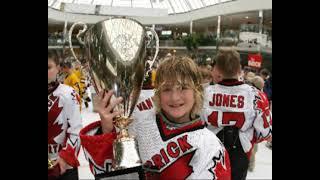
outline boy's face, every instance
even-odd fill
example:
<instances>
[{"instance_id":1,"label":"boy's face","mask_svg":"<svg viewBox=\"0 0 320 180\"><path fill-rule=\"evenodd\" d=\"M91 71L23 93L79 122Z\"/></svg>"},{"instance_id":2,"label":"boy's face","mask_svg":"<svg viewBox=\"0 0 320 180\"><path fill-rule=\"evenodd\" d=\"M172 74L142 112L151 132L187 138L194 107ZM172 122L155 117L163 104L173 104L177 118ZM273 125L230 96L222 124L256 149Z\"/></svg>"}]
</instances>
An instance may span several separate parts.
<instances>
[{"instance_id":1,"label":"boy's face","mask_svg":"<svg viewBox=\"0 0 320 180\"><path fill-rule=\"evenodd\" d=\"M176 85L164 84L160 91L160 105L165 114L169 119L178 123L181 123L190 121L190 115L193 105L195 104L194 91L190 86L184 85Z\"/></svg>"},{"instance_id":2,"label":"boy's face","mask_svg":"<svg viewBox=\"0 0 320 180\"><path fill-rule=\"evenodd\" d=\"M50 81L50 82L54 80L55 80L56 77L59 71L59 66L57 66L57 64L53 61L55 60L49 59L48 60L48 81Z\"/></svg>"}]
</instances>

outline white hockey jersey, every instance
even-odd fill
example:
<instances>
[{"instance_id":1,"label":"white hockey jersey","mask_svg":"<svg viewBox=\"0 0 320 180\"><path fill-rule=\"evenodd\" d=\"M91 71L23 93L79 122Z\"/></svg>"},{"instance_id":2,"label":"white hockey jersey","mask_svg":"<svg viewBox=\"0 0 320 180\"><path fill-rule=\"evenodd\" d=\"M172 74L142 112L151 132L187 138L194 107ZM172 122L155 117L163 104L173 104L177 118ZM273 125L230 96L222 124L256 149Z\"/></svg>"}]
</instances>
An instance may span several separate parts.
<instances>
[{"instance_id":1,"label":"white hockey jersey","mask_svg":"<svg viewBox=\"0 0 320 180\"><path fill-rule=\"evenodd\" d=\"M209 86L205 90L205 94L204 107L202 117L205 120L214 127L213 131L217 134L224 126L236 126L239 130L239 137L243 150L248 154L252 148L253 143L258 143L271 137L272 131L272 117L267 98L264 93L254 87L237 80L225 80L217 84Z\"/></svg>"},{"instance_id":2,"label":"white hockey jersey","mask_svg":"<svg viewBox=\"0 0 320 180\"><path fill-rule=\"evenodd\" d=\"M143 109L134 111L132 117L135 119L129 127L129 134L135 136L138 142L139 151L140 157L147 170L146 177L148 179L158 178L163 179L227 179L231 180L231 175L229 159L228 155L224 147L214 133L207 129L205 121L198 119L183 125L176 124L169 121L164 115L155 113L154 109ZM112 143L116 136L116 132L99 135L94 135L100 126L100 122L95 122L82 129L80 133L81 140L85 155L90 164L90 168L94 175L105 173L110 171L112 159Z\"/></svg>"},{"instance_id":3,"label":"white hockey jersey","mask_svg":"<svg viewBox=\"0 0 320 180\"><path fill-rule=\"evenodd\" d=\"M74 89L66 85L62 84L56 84L48 93L48 159L55 160L59 156L65 160L68 164L74 167L80 166L77 158L80 147L80 142L79 133L82 127L80 112L79 107L79 102L77 99L77 94Z\"/></svg>"},{"instance_id":4,"label":"white hockey jersey","mask_svg":"<svg viewBox=\"0 0 320 180\"><path fill-rule=\"evenodd\" d=\"M141 90L139 98L137 102L138 102L136 106L135 111L140 111L151 110L155 108L154 105L152 98L154 95L154 91L153 89L149 89L147 90Z\"/></svg>"}]
</instances>

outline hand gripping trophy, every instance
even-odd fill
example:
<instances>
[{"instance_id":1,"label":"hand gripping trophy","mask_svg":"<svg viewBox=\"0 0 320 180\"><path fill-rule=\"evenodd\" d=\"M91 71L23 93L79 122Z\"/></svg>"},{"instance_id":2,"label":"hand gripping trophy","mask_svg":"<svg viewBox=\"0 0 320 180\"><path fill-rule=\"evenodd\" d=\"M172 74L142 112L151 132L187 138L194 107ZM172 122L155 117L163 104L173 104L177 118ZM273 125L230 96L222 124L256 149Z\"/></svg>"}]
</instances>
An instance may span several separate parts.
<instances>
[{"instance_id":1,"label":"hand gripping trophy","mask_svg":"<svg viewBox=\"0 0 320 180\"><path fill-rule=\"evenodd\" d=\"M87 25L81 22L73 24L69 32L69 41L71 51L77 62L79 61L74 52L72 46L71 36L73 30L76 25L83 25L84 28L77 33L77 38L81 44L85 46L86 57L83 63L87 64L88 71L91 77L93 85L97 93L107 90L114 90L113 99L120 96L124 99L116 108L124 113L115 119L115 126L121 130L113 144L113 159L112 170L118 170L140 166L141 162L138 151L138 147L136 139L128 134L128 126L133 120L131 116L140 94L144 77L151 69L159 50L159 40L156 32L152 29L144 26L135 20L124 18L113 17L95 24L87 30ZM151 39L147 35L147 31L151 32L156 41L156 49L154 59L146 61L146 47L151 43ZM145 65L148 64L149 68L145 74ZM79 35L84 35L82 41Z\"/></svg>"}]
</instances>

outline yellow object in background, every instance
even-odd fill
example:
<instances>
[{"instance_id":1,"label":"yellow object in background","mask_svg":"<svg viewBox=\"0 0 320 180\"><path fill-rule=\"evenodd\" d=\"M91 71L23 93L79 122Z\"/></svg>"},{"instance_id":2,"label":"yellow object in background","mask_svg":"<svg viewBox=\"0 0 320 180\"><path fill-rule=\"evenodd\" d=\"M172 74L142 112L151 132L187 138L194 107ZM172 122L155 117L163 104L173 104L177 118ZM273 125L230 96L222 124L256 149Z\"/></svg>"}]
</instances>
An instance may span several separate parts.
<instances>
[{"instance_id":1,"label":"yellow object in background","mask_svg":"<svg viewBox=\"0 0 320 180\"><path fill-rule=\"evenodd\" d=\"M152 69L151 74L151 82L153 88L154 86L154 85L156 77L156 70L154 69Z\"/></svg>"},{"instance_id":2,"label":"yellow object in background","mask_svg":"<svg viewBox=\"0 0 320 180\"><path fill-rule=\"evenodd\" d=\"M74 72L73 72L69 74L65 77L64 82L64 84L69 86L73 88L77 93L79 95L79 99L78 99L80 106L80 112L81 110L82 99L81 97L83 89L80 84L80 80Z\"/></svg>"}]
</instances>

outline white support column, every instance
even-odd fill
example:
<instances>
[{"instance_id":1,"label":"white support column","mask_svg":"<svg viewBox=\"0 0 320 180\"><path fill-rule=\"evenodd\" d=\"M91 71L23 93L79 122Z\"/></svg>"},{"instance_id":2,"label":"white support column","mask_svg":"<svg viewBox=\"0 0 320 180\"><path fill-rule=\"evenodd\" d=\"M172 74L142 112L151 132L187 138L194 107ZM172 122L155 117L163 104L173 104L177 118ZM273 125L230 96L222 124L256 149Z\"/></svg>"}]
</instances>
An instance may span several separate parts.
<instances>
[{"instance_id":1,"label":"white support column","mask_svg":"<svg viewBox=\"0 0 320 180\"><path fill-rule=\"evenodd\" d=\"M220 39L220 27L221 21L221 17L219 14L218 18L217 31L217 39Z\"/></svg>"},{"instance_id":2,"label":"white support column","mask_svg":"<svg viewBox=\"0 0 320 180\"><path fill-rule=\"evenodd\" d=\"M66 19L64 23L63 36L63 43L68 42L68 31L67 27L68 23Z\"/></svg>"},{"instance_id":3,"label":"white support column","mask_svg":"<svg viewBox=\"0 0 320 180\"><path fill-rule=\"evenodd\" d=\"M263 10L259 10L259 34L262 34L263 26Z\"/></svg>"},{"instance_id":4,"label":"white support column","mask_svg":"<svg viewBox=\"0 0 320 180\"><path fill-rule=\"evenodd\" d=\"M193 22L191 19L190 24L190 34L192 34Z\"/></svg>"},{"instance_id":5,"label":"white support column","mask_svg":"<svg viewBox=\"0 0 320 180\"><path fill-rule=\"evenodd\" d=\"M263 10L259 10L259 29L260 39L261 37L260 41L262 41L262 37L263 23ZM261 51L261 43L262 42L258 43L258 48L257 46L258 50L259 54Z\"/></svg>"}]
</instances>

